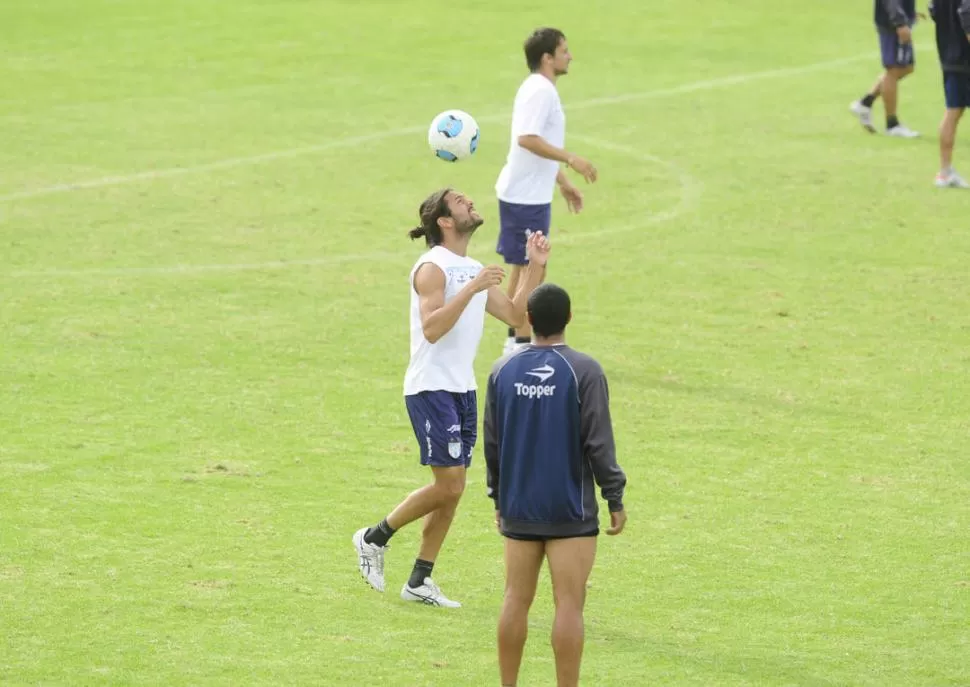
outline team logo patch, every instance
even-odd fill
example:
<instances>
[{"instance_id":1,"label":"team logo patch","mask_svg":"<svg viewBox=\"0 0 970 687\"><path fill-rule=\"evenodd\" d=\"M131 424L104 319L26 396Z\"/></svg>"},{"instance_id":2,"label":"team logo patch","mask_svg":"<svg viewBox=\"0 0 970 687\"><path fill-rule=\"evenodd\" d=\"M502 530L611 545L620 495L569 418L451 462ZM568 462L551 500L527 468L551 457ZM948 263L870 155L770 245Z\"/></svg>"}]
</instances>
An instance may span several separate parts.
<instances>
[{"instance_id":1,"label":"team logo patch","mask_svg":"<svg viewBox=\"0 0 970 687\"><path fill-rule=\"evenodd\" d=\"M462 454L462 443L459 441L450 441L448 444L448 450L449 454L453 459L457 459L461 458Z\"/></svg>"}]
</instances>

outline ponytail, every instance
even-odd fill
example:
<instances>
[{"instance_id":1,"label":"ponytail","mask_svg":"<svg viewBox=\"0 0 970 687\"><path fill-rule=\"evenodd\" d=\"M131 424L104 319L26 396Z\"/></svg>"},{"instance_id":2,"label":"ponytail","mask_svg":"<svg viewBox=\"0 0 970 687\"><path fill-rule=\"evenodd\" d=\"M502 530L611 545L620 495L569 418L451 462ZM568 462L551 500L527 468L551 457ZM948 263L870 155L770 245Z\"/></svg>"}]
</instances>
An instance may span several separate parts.
<instances>
[{"instance_id":1,"label":"ponytail","mask_svg":"<svg viewBox=\"0 0 970 687\"><path fill-rule=\"evenodd\" d=\"M443 234L438 222L441 217L450 217L450 209L447 203L447 196L451 191L450 187L435 192L423 201L419 207L419 216L421 220L421 225L412 229L407 234L412 241L423 237L429 247L443 244Z\"/></svg>"}]
</instances>

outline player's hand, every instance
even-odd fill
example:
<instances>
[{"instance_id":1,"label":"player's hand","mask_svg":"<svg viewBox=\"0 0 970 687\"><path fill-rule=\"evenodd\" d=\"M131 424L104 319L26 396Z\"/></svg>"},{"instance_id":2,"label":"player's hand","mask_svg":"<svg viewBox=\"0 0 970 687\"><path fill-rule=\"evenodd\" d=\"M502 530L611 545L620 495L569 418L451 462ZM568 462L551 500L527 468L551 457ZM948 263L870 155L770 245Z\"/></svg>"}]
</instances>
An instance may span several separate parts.
<instances>
[{"instance_id":1,"label":"player's hand","mask_svg":"<svg viewBox=\"0 0 970 687\"><path fill-rule=\"evenodd\" d=\"M912 35L911 28L908 26L905 25L897 27L896 31L897 37L900 43L904 44L908 44L912 42Z\"/></svg>"},{"instance_id":2,"label":"player's hand","mask_svg":"<svg viewBox=\"0 0 970 687\"><path fill-rule=\"evenodd\" d=\"M583 207L583 194L579 189L570 183L564 183L560 185L560 190L563 196L566 201L568 210L573 213L579 213Z\"/></svg>"},{"instance_id":3,"label":"player's hand","mask_svg":"<svg viewBox=\"0 0 970 687\"><path fill-rule=\"evenodd\" d=\"M542 233L537 231L529 234L526 245L526 256L530 265L534 263L540 266L546 266L551 248L549 241Z\"/></svg>"},{"instance_id":4,"label":"player's hand","mask_svg":"<svg viewBox=\"0 0 970 687\"><path fill-rule=\"evenodd\" d=\"M505 272L502 267L495 265L490 265L482 268L470 284L476 293L484 291L501 284L505 276Z\"/></svg>"},{"instance_id":5,"label":"player's hand","mask_svg":"<svg viewBox=\"0 0 970 687\"><path fill-rule=\"evenodd\" d=\"M627 515L624 509L620 511L610 513L611 519L611 527L607 528L606 533L607 535L614 536L620 534L624 529L627 519Z\"/></svg>"},{"instance_id":6,"label":"player's hand","mask_svg":"<svg viewBox=\"0 0 970 687\"><path fill-rule=\"evenodd\" d=\"M595 182L598 177L598 172L591 162L581 157L575 156L570 159L567 165L580 174L589 183Z\"/></svg>"},{"instance_id":7,"label":"player's hand","mask_svg":"<svg viewBox=\"0 0 970 687\"><path fill-rule=\"evenodd\" d=\"M501 523L500 525L501 520L500 511L496 509L495 514L495 522L496 528L501 534Z\"/></svg>"}]
</instances>

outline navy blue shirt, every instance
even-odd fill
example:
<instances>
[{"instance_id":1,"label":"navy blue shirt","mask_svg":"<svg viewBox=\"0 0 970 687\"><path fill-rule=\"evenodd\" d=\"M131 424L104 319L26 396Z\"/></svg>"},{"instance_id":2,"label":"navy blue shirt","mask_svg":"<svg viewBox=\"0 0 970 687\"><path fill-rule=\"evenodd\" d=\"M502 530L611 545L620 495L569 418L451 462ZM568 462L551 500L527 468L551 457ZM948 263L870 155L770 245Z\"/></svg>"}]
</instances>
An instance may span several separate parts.
<instances>
[{"instance_id":1,"label":"navy blue shirt","mask_svg":"<svg viewBox=\"0 0 970 687\"><path fill-rule=\"evenodd\" d=\"M970 42L967 37L970 32L970 0L933 0L928 7L935 24L937 48L941 66L944 72L970 73Z\"/></svg>"},{"instance_id":2,"label":"navy blue shirt","mask_svg":"<svg viewBox=\"0 0 970 687\"><path fill-rule=\"evenodd\" d=\"M916 11L915 0L874 0L874 21L878 27L890 31L901 26L912 26L916 20Z\"/></svg>"},{"instance_id":3,"label":"navy blue shirt","mask_svg":"<svg viewBox=\"0 0 970 687\"><path fill-rule=\"evenodd\" d=\"M621 510L626 477L617 462L609 405L609 393L605 373L594 359L562 344L551 346L530 346L497 361L488 379L483 426L489 496L496 502L502 534L547 537L579 536L595 532L599 527L596 484L613 512Z\"/></svg>"}]
</instances>

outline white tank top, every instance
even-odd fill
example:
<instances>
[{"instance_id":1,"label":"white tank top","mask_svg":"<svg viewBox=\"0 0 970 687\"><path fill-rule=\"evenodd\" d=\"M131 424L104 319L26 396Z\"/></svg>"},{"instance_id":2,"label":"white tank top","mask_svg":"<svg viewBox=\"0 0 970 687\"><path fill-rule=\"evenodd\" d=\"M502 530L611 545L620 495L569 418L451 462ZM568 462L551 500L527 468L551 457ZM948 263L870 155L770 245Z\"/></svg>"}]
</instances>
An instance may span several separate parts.
<instances>
[{"instance_id":1,"label":"white tank top","mask_svg":"<svg viewBox=\"0 0 970 687\"><path fill-rule=\"evenodd\" d=\"M475 294L451 330L432 345L423 334L418 295L414 287L414 277L421 264L433 263L445 273L445 303L450 301L482 270L482 264L474 259L460 256L441 246L435 246L418 259L410 273L410 361L404 378L404 395L413 395L423 391L438 390L461 393L477 389L473 365L483 333L487 290Z\"/></svg>"}]
</instances>

